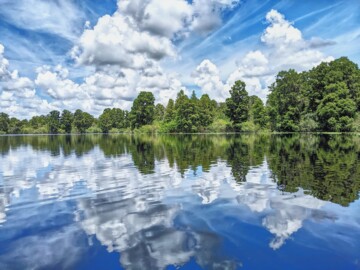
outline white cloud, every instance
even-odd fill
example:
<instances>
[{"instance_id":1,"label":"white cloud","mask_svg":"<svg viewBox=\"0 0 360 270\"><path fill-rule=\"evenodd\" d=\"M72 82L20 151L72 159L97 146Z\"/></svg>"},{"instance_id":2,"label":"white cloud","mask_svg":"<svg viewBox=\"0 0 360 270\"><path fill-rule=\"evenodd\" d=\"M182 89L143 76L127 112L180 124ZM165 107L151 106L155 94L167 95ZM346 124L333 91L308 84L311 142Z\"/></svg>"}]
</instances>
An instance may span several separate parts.
<instances>
[{"instance_id":1,"label":"white cloud","mask_svg":"<svg viewBox=\"0 0 360 270\"><path fill-rule=\"evenodd\" d=\"M35 81L36 85L46 90L47 93L53 98L59 100L66 100L75 98L84 99L84 93L79 85L75 83L71 80L67 78L68 76L68 70L60 66L55 67L53 71L50 67L45 66L37 69L37 77Z\"/></svg>"},{"instance_id":2,"label":"white cloud","mask_svg":"<svg viewBox=\"0 0 360 270\"><path fill-rule=\"evenodd\" d=\"M322 52L316 49L329 43L328 41L319 40L318 38L313 38L308 41L303 39L301 31L293 26L290 22L286 20L284 15L275 10L267 12L266 19L269 25L264 31L260 38L263 45L263 49L249 52L242 58L237 61L237 67L228 77L225 84L225 89L229 90L236 80L241 80L245 82L250 95L258 95L264 102L268 93L268 87L275 79L276 74L282 70L294 69L298 71L308 70L324 61L330 61L334 58L325 56ZM219 86L222 82L217 74L213 74L205 79L204 77L199 74L195 78L195 83L202 88L203 92L207 93L212 92L212 96L217 96L215 87L210 87L212 81L216 81ZM218 69L214 64L213 64L212 70Z\"/></svg>"},{"instance_id":3,"label":"white cloud","mask_svg":"<svg viewBox=\"0 0 360 270\"><path fill-rule=\"evenodd\" d=\"M222 21L221 16L221 12L225 9L232 8L240 3L240 0L230 1L232 0L194 0L193 3L193 20L191 25L191 29L197 32L206 34L217 27L221 25Z\"/></svg>"},{"instance_id":4,"label":"white cloud","mask_svg":"<svg viewBox=\"0 0 360 270\"><path fill-rule=\"evenodd\" d=\"M115 12L112 16L106 15L100 18L93 29L86 29L80 38L78 44L72 51L72 55L79 64L92 65L117 65L126 68L140 69L147 65L148 61L153 60L159 60L167 56L171 56L175 54L173 46L170 40L164 37L155 36L145 31L139 31L135 25L129 21L129 18L125 17L119 12Z\"/></svg>"},{"instance_id":5,"label":"white cloud","mask_svg":"<svg viewBox=\"0 0 360 270\"><path fill-rule=\"evenodd\" d=\"M287 46L302 40L302 35L300 30L292 26L290 22L286 20L284 15L273 9L267 13L266 18L267 22L271 25L266 29L261 37L261 41L269 45L273 45L278 47Z\"/></svg>"},{"instance_id":6,"label":"white cloud","mask_svg":"<svg viewBox=\"0 0 360 270\"><path fill-rule=\"evenodd\" d=\"M209 60L207 59L202 61L193 74L194 80L197 86L199 86L204 94L209 94L210 97L220 101L224 101L227 96L228 98L228 91L223 83L220 78L220 74L218 68Z\"/></svg>"},{"instance_id":7,"label":"white cloud","mask_svg":"<svg viewBox=\"0 0 360 270\"><path fill-rule=\"evenodd\" d=\"M9 61L5 58L4 57L4 47L1 43L0 46L0 80L4 80L9 74L8 68L9 64Z\"/></svg>"},{"instance_id":8,"label":"white cloud","mask_svg":"<svg viewBox=\"0 0 360 270\"><path fill-rule=\"evenodd\" d=\"M4 56L4 48L2 44L0 44L0 103L1 111L6 113L10 115L22 118L26 118L33 115L41 113L45 113L54 108L45 100L43 100L37 96L35 90L33 81L26 77L21 77L16 69L11 72L8 68L9 62Z\"/></svg>"}]
</instances>

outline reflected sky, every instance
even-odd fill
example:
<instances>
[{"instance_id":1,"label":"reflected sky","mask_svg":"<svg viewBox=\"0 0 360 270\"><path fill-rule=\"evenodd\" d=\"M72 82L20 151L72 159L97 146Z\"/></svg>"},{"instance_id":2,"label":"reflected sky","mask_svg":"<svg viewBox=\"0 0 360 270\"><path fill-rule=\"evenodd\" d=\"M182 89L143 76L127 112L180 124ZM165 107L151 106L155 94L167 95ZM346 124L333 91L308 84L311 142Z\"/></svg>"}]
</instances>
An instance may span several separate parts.
<instances>
[{"instance_id":1,"label":"reflected sky","mask_svg":"<svg viewBox=\"0 0 360 270\"><path fill-rule=\"evenodd\" d=\"M265 264L267 269L312 269L316 265L316 269L360 269L360 214L358 161L359 151L356 137L326 137L320 136L296 137L243 135L239 136L161 136L157 137L99 136L74 136L0 137L0 269L221 269L263 269ZM342 168L343 172L333 171L337 166Z\"/></svg>"}]
</instances>

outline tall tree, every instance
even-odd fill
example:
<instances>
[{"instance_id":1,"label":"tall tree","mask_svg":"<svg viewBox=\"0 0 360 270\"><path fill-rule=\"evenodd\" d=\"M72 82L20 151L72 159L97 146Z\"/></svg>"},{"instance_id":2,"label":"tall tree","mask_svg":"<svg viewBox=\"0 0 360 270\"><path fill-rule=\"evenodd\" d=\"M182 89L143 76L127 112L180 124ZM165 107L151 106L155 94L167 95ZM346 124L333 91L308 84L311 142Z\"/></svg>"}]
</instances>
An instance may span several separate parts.
<instances>
[{"instance_id":1,"label":"tall tree","mask_svg":"<svg viewBox=\"0 0 360 270\"><path fill-rule=\"evenodd\" d=\"M294 70L290 69L289 71L282 71L277 75L275 83L271 85L269 89L270 91L268 98L267 104L269 108L270 120L272 130L281 131L286 131L293 132L299 130L299 125L301 114L305 105L301 93L302 79L301 75Z\"/></svg>"},{"instance_id":2,"label":"tall tree","mask_svg":"<svg viewBox=\"0 0 360 270\"><path fill-rule=\"evenodd\" d=\"M214 116L217 104L211 100L208 94L203 94L205 95L202 95L198 103L199 115L199 120L200 124L202 127L206 127L210 125L213 121L214 120Z\"/></svg>"},{"instance_id":3,"label":"tall tree","mask_svg":"<svg viewBox=\"0 0 360 270\"><path fill-rule=\"evenodd\" d=\"M131 124L132 128L138 128L144 125L147 125L152 123L154 119L155 104L154 106L155 99L153 93L149 92L142 91L134 101L130 112Z\"/></svg>"},{"instance_id":4,"label":"tall tree","mask_svg":"<svg viewBox=\"0 0 360 270\"><path fill-rule=\"evenodd\" d=\"M325 96L321 101L317 109L317 114L319 118L319 122L321 130L332 131L351 131L353 119L356 111L356 102L350 98L350 92L344 82L340 82L326 86L326 90L330 93Z\"/></svg>"},{"instance_id":5,"label":"tall tree","mask_svg":"<svg viewBox=\"0 0 360 270\"><path fill-rule=\"evenodd\" d=\"M163 121L164 119L165 111L165 107L161 104L157 104L155 107L155 115L154 119L158 121Z\"/></svg>"},{"instance_id":6,"label":"tall tree","mask_svg":"<svg viewBox=\"0 0 360 270\"><path fill-rule=\"evenodd\" d=\"M47 117L48 121L48 125L49 133L52 134L57 134L59 130L60 126L60 112L56 110L54 110L50 112Z\"/></svg>"},{"instance_id":7,"label":"tall tree","mask_svg":"<svg viewBox=\"0 0 360 270\"><path fill-rule=\"evenodd\" d=\"M174 101L173 99L169 99L167 106L165 110L164 119L165 122L169 122L174 120L175 114L175 108Z\"/></svg>"},{"instance_id":8,"label":"tall tree","mask_svg":"<svg viewBox=\"0 0 360 270\"><path fill-rule=\"evenodd\" d=\"M182 90L178 93L177 98L175 104L175 111L176 115L175 118L177 125L177 127L178 131L183 132L194 132L198 131L199 123L199 117L197 108L196 104L198 100L194 98L190 99L185 94L183 90Z\"/></svg>"},{"instance_id":9,"label":"tall tree","mask_svg":"<svg viewBox=\"0 0 360 270\"><path fill-rule=\"evenodd\" d=\"M67 133L71 133L72 127L73 117L74 117L72 113L71 112L67 110L63 110L62 114L61 115L61 120L60 118L61 125L65 132Z\"/></svg>"},{"instance_id":10,"label":"tall tree","mask_svg":"<svg viewBox=\"0 0 360 270\"><path fill-rule=\"evenodd\" d=\"M108 133L111 128L113 127L114 123L114 119L112 119L111 111L112 110L108 108L103 111L103 113L99 116L99 120L98 122L99 126L104 133Z\"/></svg>"},{"instance_id":11,"label":"tall tree","mask_svg":"<svg viewBox=\"0 0 360 270\"><path fill-rule=\"evenodd\" d=\"M230 90L231 97L226 99L226 107L227 105L226 114L229 117L233 124L234 129L238 131L241 130L241 123L245 122L248 118L249 108L249 97L247 92L245 83L243 81L237 80Z\"/></svg>"},{"instance_id":12,"label":"tall tree","mask_svg":"<svg viewBox=\"0 0 360 270\"><path fill-rule=\"evenodd\" d=\"M9 115L5 113L0 113L0 133L8 133L10 122Z\"/></svg>"},{"instance_id":13,"label":"tall tree","mask_svg":"<svg viewBox=\"0 0 360 270\"><path fill-rule=\"evenodd\" d=\"M251 121L262 128L264 128L267 122L267 116L265 107L262 101L259 97L253 95L249 97L249 107L250 105L249 114L249 120Z\"/></svg>"},{"instance_id":14,"label":"tall tree","mask_svg":"<svg viewBox=\"0 0 360 270\"><path fill-rule=\"evenodd\" d=\"M94 118L89 113L81 111L80 109L79 109L75 111L74 115L74 119L73 121L74 125L80 133L85 133L87 128L91 127L92 123L94 122Z\"/></svg>"}]
</instances>

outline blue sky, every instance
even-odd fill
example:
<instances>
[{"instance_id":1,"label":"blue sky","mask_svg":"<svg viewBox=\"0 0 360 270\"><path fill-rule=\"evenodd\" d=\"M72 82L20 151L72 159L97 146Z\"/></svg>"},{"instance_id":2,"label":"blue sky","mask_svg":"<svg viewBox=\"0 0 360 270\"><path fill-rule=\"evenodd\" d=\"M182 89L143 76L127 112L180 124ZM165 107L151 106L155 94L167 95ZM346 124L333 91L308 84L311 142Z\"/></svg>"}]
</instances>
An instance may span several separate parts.
<instances>
[{"instance_id":1,"label":"blue sky","mask_svg":"<svg viewBox=\"0 0 360 270\"><path fill-rule=\"evenodd\" d=\"M198 94L205 93L222 102L228 95L228 91L234 81L240 79L244 80L250 94L258 95L265 101L268 93L267 86L272 83L277 72L284 69L294 68L299 71L308 69L323 61L330 61L341 56L346 56L356 63L360 63L360 2L356 0L333 1L247 0L141 0L95 0L91 1L69 0L0 0L0 98L1 111L23 118L57 109L82 109L97 115L106 107L119 107L130 110L132 101L141 90L153 91L157 101L165 104L169 98L174 98L180 89L190 92L195 89Z\"/></svg>"}]
</instances>

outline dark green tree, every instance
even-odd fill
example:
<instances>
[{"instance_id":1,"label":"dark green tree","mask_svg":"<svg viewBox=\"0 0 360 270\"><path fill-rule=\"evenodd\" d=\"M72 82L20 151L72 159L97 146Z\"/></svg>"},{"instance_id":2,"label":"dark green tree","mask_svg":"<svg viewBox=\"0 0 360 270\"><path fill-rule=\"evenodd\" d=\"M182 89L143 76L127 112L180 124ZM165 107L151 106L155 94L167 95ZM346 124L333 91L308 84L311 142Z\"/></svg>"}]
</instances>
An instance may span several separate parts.
<instances>
[{"instance_id":1,"label":"dark green tree","mask_svg":"<svg viewBox=\"0 0 360 270\"><path fill-rule=\"evenodd\" d=\"M351 131L353 119L355 115L356 109L356 105L355 101L350 98L350 93L345 83L343 82L339 82L334 84L331 84L325 87L326 91L329 92L322 100L319 105L316 112L318 116L321 130L332 131Z\"/></svg>"},{"instance_id":2,"label":"dark green tree","mask_svg":"<svg viewBox=\"0 0 360 270\"><path fill-rule=\"evenodd\" d=\"M183 90L182 90L178 93L177 98L175 104L175 118L177 126L177 130L180 132L194 132L198 131L199 123L199 117L196 104L198 100L194 98L190 99L185 94Z\"/></svg>"},{"instance_id":3,"label":"dark green tree","mask_svg":"<svg viewBox=\"0 0 360 270\"><path fill-rule=\"evenodd\" d=\"M155 101L154 95L150 92L148 92L142 91L134 101L131 110L130 114L131 124L132 128L138 128L142 126L147 125L152 123L154 119L155 107L154 103Z\"/></svg>"},{"instance_id":4,"label":"dark green tree","mask_svg":"<svg viewBox=\"0 0 360 270\"><path fill-rule=\"evenodd\" d=\"M59 132L60 124L60 112L56 110L54 110L50 112L47 117L48 125L48 129L50 134L56 134Z\"/></svg>"},{"instance_id":5,"label":"dark green tree","mask_svg":"<svg viewBox=\"0 0 360 270\"><path fill-rule=\"evenodd\" d=\"M103 111L103 113L99 116L99 120L98 122L99 126L104 133L108 133L111 128L113 128L114 124L114 119L112 119L111 109L108 108Z\"/></svg>"},{"instance_id":6,"label":"dark green tree","mask_svg":"<svg viewBox=\"0 0 360 270\"><path fill-rule=\"evenodd\" d=\"M71 133L73 120L74 116L73 115L70 111L64 109L61 115L61 119L60 120L62 129L66 132L64 133Z\"/></svg>"},{"instance_id":7,"label":"dark green tree","mask_svg":"<svg viewBox=\"0 0 360 270\"><path fill-rule=\"evenodd\" d=\"M9 115L5 113L0 113L0 133L8 133L9 129L10 123Z\"/></svg>"},{"instance_id":8,"label":"dark green tree","mask_svg":"<svg viewBox=\"0 0 360 270\"><path fill-rule=\"evenodd\" d=\"M155 107L155 115L154 120L161 121L165 120L164 119L165 111L165 107L161 104L157 104Z\"/></svg>"},{"instance_id":9,"label":"dark green tree","mask_svg":"<svg viewBox=\"0 0 360 270\"><path fill-rule=\"evenodd\" d=\"M206 127L210 125L213 122L216 109L217 105L217 103L211 100L208 94L203 94L205 95L202 95L198 103L199 116L199 120L200 124L202 127Z\"/></svg>"},{"instance_id":10,"label":"dark green tree","mask_svg":"<svg viewBox=\"0 0 360 270\"><path fill-rule=\"evenodd\" d=\"M253 95L249 97L249 120L255 124L263 128L266 126L268 119L265 107L262 101L259 97Z\"/></svg>"},{"instance_id":11,"label":"dark green tree","mask_svg":"<svg viewBox=\"0 0 360 270\"><path fill-rule=\"evenodd\" d=\"M290 132L299 131L299 126L301 114L305 104L301 94L302 79L301 75L294 70L290 69L289 71L282 71L277 75L275 83L269 87L270 92L267 103L270 120L271 129L277 131L288 131Z\"/></svg>"},{"instance_id":12,"label":"dark green tree","mask_svg":"<svg viewBox=\"0 0 360 270\"><path fill-rule=\"evenodd\" d=\"M73 123L74 125L80 133L85 133L88 128L93 124L94 120L93 115L92 117L89 113L81 111L79 108L78 110L76 110L74 114L74 118Z\"/></svg>"},{"instance_id":13,"label":"dark green tree","mask_svg":"<svg viewBox=\"0 0 360 270\"><path fill-rule=\"evenodd\" d=\"M165 110L164 119L165 122L169 122L174 120L175 114L175 108L174 101L173 99L169 99L167 106Z\"/></svg>"},{"instance_id":14,"label":"dark green tree","mask_svg":"<svg viewBox=\"0 0 360 270\"><path fill-rule=\"evenodd\" d=\"M245 83L243 81L237 80L230 90L231 97L226 99L226 104L227 108L226 110L226 114L230 119L232 123L235 130L237 131L241 130L241 123L242 123L248 120L249 106L249 97L247 92Z\"/></svg>"}]
</instances>

